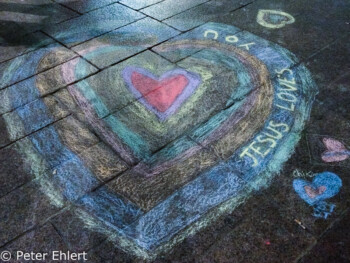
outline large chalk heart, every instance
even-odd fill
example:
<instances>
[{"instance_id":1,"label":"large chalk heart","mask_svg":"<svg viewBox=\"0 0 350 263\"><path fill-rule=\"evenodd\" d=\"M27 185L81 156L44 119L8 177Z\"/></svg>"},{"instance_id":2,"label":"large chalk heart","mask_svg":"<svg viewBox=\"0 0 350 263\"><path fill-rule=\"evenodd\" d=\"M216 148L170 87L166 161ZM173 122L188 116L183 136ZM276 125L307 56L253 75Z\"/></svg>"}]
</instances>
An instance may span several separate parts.
<instances>
[{"instance_id":1,"label":"large chalk heart","mask_svg":"<svg viewBox=\"0 0 350 263\"><path fill-rule=\"evenodd\" d=\"M317 175L311 183L301 179L295 179L293 182L293 186L295 190L302 199L309 204L312 205L316 204L317 202L325 200L334 196L338 193L342 185L342 181L336 174L329 172L324 172Z\"/></svg>"},{"instance_id":2,"label":"large chalk heart","mask_svg":"<svg viewBox=\"0 0 350 263\"><path fill-rule=\"evenodd\" d=\"M316 88L307 69L288 50L232 26L209 23L172 39L165 26L150 19L144 19L77 46L78 34L72 34L72 44L81 57L61 47L51 46L23 55L3 65L4 73L0 77L0 110L12 141L29 166L35 180L52 203L62 208L67 205L76 211L89 228L107 235L123 250L150 259L212 222L222 214L232 212L255 190L266 185L288 159L298 141L316 92ZM341 181L334 174L326 173L317 177L314 182L296 181L295 185L299 195L310 203L333 196L340 189ZM278 22L285 19L271 14L268 19ZM42 74L34 75L46 69Z\"/></svg>"}]
</instances>

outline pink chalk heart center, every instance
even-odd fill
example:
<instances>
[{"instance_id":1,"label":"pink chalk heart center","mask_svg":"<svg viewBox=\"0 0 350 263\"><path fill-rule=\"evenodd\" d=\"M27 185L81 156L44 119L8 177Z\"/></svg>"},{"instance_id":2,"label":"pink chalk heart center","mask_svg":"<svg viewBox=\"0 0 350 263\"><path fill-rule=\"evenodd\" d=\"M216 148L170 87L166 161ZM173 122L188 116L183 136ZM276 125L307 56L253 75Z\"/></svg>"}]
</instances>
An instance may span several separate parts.
<instances>
[{"instance_id":1,"label":"pink chalk heart center","mask_svg":"<svg viewBox=\"0 0 350 263\"><path fill-rule=\"evenodd\" d=\"M157 80L136 71L131 74L131 81L133 85L144 97L147 102L160 112L164 112L170 108L171 106L186 87L188 85L189 81L186 76L180 74L168 77L164 79Z\"/></svg>"},{"instance_id":2,"label":"pink chalk heart center","mask_svg":"<svg viewBox=\"0 0 350 263\"><path fill-rule=\"evenodd\" d=\"M326 187L325 186L321 186L316 189L310 186L306 186L308 185L304 186L305 191L308 196L313 199L314 198L318 196L319 195L320 195L326 191Z\"/></svg>"},{"instance_id":3,"label":"pink chalk heart center","mask_svg":"<svg viewBox=\"0 0 350 263\"><path fill-rule=\"evenodd\" d=\"M159 77L153 74L147 70L139 67L129 66L124 69L122 74L127 87L136 98L137 98L138 102L144 105L146 109L155 114L161 122L162 122L177 112L182 105L195 91L201 82L201 75L179 68L168 71L164 73Z\"/></svg>"}]
</instances>

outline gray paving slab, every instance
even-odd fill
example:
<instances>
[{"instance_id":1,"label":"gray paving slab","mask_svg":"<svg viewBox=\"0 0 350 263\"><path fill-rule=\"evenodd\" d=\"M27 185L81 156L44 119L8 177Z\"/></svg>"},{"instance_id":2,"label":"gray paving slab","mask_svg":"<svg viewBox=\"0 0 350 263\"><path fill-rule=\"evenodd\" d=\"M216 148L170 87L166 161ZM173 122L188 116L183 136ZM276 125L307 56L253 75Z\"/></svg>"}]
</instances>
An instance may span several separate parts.
<instances>
[{"instance_id":1,"label":"gray paving slab","mask_svg":"<svg viewBox=\"0 0 350 263\"><path fill-rule=\"evenodd\" d=\"M25 39L23 42L23 37L21 36L7 40L3 38L3 41L0 41L0 63L5 61L16 57L43 47L47 45L51 44L55 41L40 32L35 32L37 33L29 34L25 35Z\"/></svg>"},{"instance_id":2,"label":"gray paving slab","mask_svg":"<svg viewBox=\"0 0 350 263\"><path fill-rule=\"evenodd\" d=\"M1 21L0 19L0 43L4 44L2 43L10 42L11 40L16 41L17 36L21 36L28 33L27 31L22 28L18 25L14 23L6 21ZM13 32L16 32L17 35L14 35Z\"/></svg>"},{"instance_id":3,"label":"gray paving slab","mask_svg":"<svg viewBox=\"0 0 350 263\"><path fill-rule=\"evenodd\" d=\"M2 20L15 23L29 32L33 32L42 28L46 26L58 23L69 19L78 16L78 13L75 12L51 1L46 2L48 3L39 3L35 4L25 3L12 3L2 4L3 8L5 8L5 11L0 11L1 13Z\"/></svg>"},{"instance_id":4,"label":"gray paving slab","mask_svg":"<svg viewBox=\"0 0 350 263\"><path fill-rule=\"evenodd\" d=\"M349 118L349 104L347 100L349 96L349 77L350 67L349 62L346 58L350 52L348 42L347 44L346 38L341 38L325 48L307 61L306 63L315 77L315 80L320 89L312 111L311 119L307 125L306 129L310 134L329 135L341 138L350 131L348 124Z\"/></svg>"},{"instance_id":5,"label":"gray paving slab","mask_svg":"<svg viewBox=\"0 0 350 263\"><path fill-rule=\"evenodd\" d=\"M229 262L233 258L238 262L292 262L298 258L299 253L315 242L316 238L311 234L303 230L295 224L288 223L294 221L290 218L278 213L279 207L272 202L268 197L268 190L260 195L253 195L242 209L230 215L233 221L238 221L237 225L232 229L222 234L212 246L200 256L200 261L217 262ZM245 217L245 208L254 210L254 213L248 212ZM258 198L259 201L253 200ZM264 193L267 196L263 197Z\"/></svg>"},{"instance_id":6,"label":"gray paving slab","mask_svg":"<svg viewBox=\"0 0 350 263\"><path fill-rule=\"evenodd\" d=\"M165 19L163 22L177 29L182 31L186 31L210 21L214 20L219 17L227 14L238 8L243 6L251 2L251 0L238 1L234 0L213 0L203 4L190 9L183 12L168 19Z\"/></svg>"},{"instance_id":7,"label":"gray paving slab","mask_svg":"<svg viewBox=\"0 0 350 263\"><path fill-rule=\"evenodd\" d=\"M190 40L194 40L202 38L206 30L205 24L203 25L181 34L175 37L174 38L152 48L153 51L170 61L175 63L185 59L194 55L198 53L202 50L205 50L206 48L197 47L185 48L167 48L177 41L180 46L182 41ZM235 35L241 31L239 28L231 29L226 33L231 35Z\"/></svg>"},{"instance_id":8,"label":"gray paving slab","mask_svg":"<svg viewBox=\"0 0 350 263\"><path fill-rule=\"evenodd\" d=\"M140 9L144 8L151 5L164 1L165 0L136 0L132 1L126 0L119 1L119 2L132 8L137 10Z\"/></svg>"},{"instance_id":9,"label":"gray paving slab","mask_svg":"<svg viewBox=\"0 0 350 263\"><path fill-rule=\"evenodd\" d=\"M339 138L346 137L345 134L350 134L349 119L342 116L342 114L335 112L331 109L324 107L324 101L315 101L314 106L312 110L312 114L313 118L308 122L306 127L306 131L313 134L326 135L331 135ZM343 107L347 110L347 105L337 107ZM350 86L346 85L347 89Z\"/></svg>"},{"instance_id":10,"label":"gray paving slab","mask_svg":"<svg viewBox=\"0 0 350 263\"><path fill-rule=\"evenodd\" d=\"M38 73L42 72L63 63L68 61L78 56L77 54L66 48L58 44L52 44L45 47L23 55L8 61L0 63L0 78L1 80L0 89L25 79L33 76ZM28 65L34 65L31 67L29 66L24 69L20 67L25 63ZM37 68L37 63L41 60L40 66Z\"/></svg>"},{"instance_id":11,"label":"gray paving slab","mask_svg":"<svg viewBox=\"0 0 350 263\"><path fill-rule=\"evenodd\" d=\"M58 261L53 259L54 253L53 251L61 251L67 253L68 249L61 237L50 223L48 223L43 226L37 229L31 231L25 234L4 247L4 251L9 251L12 255L12 260L16 260L16 262L33 262L37 261L54 262ZM61 262L67 262L63 257ZM44 252L46 254L44 257Z\"/></svg>"},{"instance_id":12,"label":"gray paving slab","mask_svg":"<svg viewBox=\"0 0 350 263\"><path fill-rule=\"evenodd\" d=\"M71 251L81 252L86 251L98 245L103 242L107 237L101 233L95 232L87 227L83 222L82 216L73 209L69 209L64 211L50 220L50 221L58 232L60 236Z\"/></svg>"},{"instance_id":13,"label":"gray paving slab","mask_svg":"<svg viewBox=\"0 0 350 263\"><path fill-rule=\"evenodd\" d=\"M80 45L73 47L74 52L75 51L92 63L100 68L104 68L123 60L152 46L162 42L180 33L179 32L153 19L147 17L124 27L120 28L102 36L86 42Z\"/></svg>"},{"instance_id":14,"label":"gray paving slab","mask_svg":"<svg viewBox=\"0 0 350 263\"><path fill-rule=\"evenodd\" d=\"M42 192L37 189L41 187L36 180L13 191L0 199L0 205L1 209L0 214L0 225L2 230L0 233L0 246L2 246L26 231L27 231L39 224L43 223L51 216L58 212L60 208L54 206L50 202L47 196Z\"/></svg>"},{"instance_id":15,"label":"gray paving slab","mask_svg":"<svg viewBox=\"0 0 350 263\"><path fill-rule=\"evenodd\" d=\"M129 255L122 250L116 247L113 243L114 242L106 241L101 244L90 251L89 255L90 259L88 259L92 262L96 262L96 263L109 261L111 257L120 262L136 262L141 263L145 261L141 260L134 259L136 258L131 255Z\"/></svg>"},{"instance_id":16,"label":"gray paving slab","mask_svg":"<svg viewBox=\"0 0 350 263\"><path fill-rule=\"evenodd\" d=\"M103 7L109 5L113 3L119 2L119 0L101 0L97 1L93 0L55 0L55 2L60 3L67 7L76 11L80 13L84 13Z\"/></svg>"},{"instance_id":17,"label":"gray paving slab","mask_svg":"<svg viewBox=\"0 0 350 263\"><path fill-rule=\"evenodd\" d=\"M36 100L18 108L14 111L2 115L2 117L7 123L7 130L9 135L8 137L10 142L14 142L24 137L53 123L54 122L67 117L70 113L53 95L46 97L42 100ZM47 109L44 105L45 103L50 109L50 114ZM1 147L5 146L6 144L0 146ZM8 143L8 140L4 141Z\"/></svg>"},{"instance_id":18,"label":"gray paving slab","mask_svg":"<svg viewBox=\"0 0 350 263\"><path fill-rule=\"evenodd\" d=\"M46 33L68 46L73 46L123 26L142 18L144 15L122 5L116 3L111 5L92 11L77 18L66 21L55 26L51 26L43 30L46 32Z\"/></svg>"},{"instance_id":19,"label":"gray paving slab","mask_svg":"<svg viewBox=\"0 0 350 263\"><path fill-rule=\"evenodd\" d=\"M6 122L5 120L1 115L0 120L0 138L0 143L1 147L10 143L11 141L9 136L7 127L6 126Z\"/></svg>"},{"instance_id":20,"label":"gray paving slab","mask_svg":"<svg viewBox=\"0 0 350 263\"><path fill-rule=\"evenodd\" d=\"M5 182L6 180L6 184L1 184L0 189L0 197L4 196L10 192L34 179L33 175L30 173L31 167L31 163L26 160L25 155L21 154L20 147L29 142L25 139L21 141L0 150L0 181ZM10 163L7 162L8 158L11 158L12 162Z\"/></svg>"},{"instance_id":21,"label":"gray paving slab","mask_svg":"<svg viewBox=\"0 0 350 263\"><path fill-rule=\"evenodd\" d=\"M350 257L350 253L348 247L349 242L349 237L344 229L348 229L350 220L350 213L349 211L343 216L338 220L329 232L328 230L323 237L318 241L306 255L303 255L299 262L302 263L313 262L347 262Z\"/></svg>"},{"instance_id":22,"label":"gray paving slab","mask_svg":"<svg viewBox=\"0 0 350 263\"><path fill-rule=\"evenodd\" d=\"M338 39L327 46L316 54L306 62L307 66L313 74L314 79L317 82L321 89L325 88L333 82L337 78L347 74L350 70L350 62L348 58L350 57L350 44L347 40L350 38L350 34L345 34Z\"/></svg>"},{"instance_id":23,"label":"gray paving slab","mask_svg":"<svg viewBox=\"0 0 350 263\"><path fill-rule=\"evenodd\" d=\"M20 4L37 5L41 5L48 4L52 2L51 0L26 0L24 4L23 2L25 1L19 0L10 0L12 1L6 0L1 0L1 2L0 3L5 4L11 3L12 4L17 4L22 5Z\"/></svg>"},{"instance_id":24,"label":"gray paving slab","mask_svg":"<svg viewBox=\"0 0 350 263\"><path fill-rule=\"evenodd\" d=\"M0 100L3 102L0 107L0 115L4 114L33 101L56 91L80 79L84 78L97 71L95 67L89 64L81 58L75 58L75 59L57 66L44 72L38 74L30 78L13 85L0 91ZM76 78L70 80L62 78L55 77L62 72L62 69L72 64L80 63L87 69L81 74L76 75ZM33 89L33 83L41 83L39 91Z\"/></svg>"},{"instance_id":25,"label":"gray paving slab","mask_svg":"<svg viewBox=\"0 0 350 263\"><path fill-rule=\"evenodd\" d=\"M188 9L196 6L203 3L207 2L209 0L194 0L190 1L184 0L165 0L149 7L147 7L141 10L141 11L147 15L155 18L159 20L163 20L167 18L175 15Z\"/></svg>"}]
</instances>

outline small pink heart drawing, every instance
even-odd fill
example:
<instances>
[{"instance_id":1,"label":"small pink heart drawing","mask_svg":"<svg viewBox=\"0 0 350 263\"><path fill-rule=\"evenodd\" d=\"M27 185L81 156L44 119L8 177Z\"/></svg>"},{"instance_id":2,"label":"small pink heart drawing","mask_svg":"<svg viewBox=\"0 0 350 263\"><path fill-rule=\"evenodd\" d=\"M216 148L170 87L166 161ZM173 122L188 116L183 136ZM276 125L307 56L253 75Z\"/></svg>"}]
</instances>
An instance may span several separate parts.
<instances>
[{"instance_id":1,"label":"small pink heart drawing","mask_svg":"<svg viewBox=\"0 0 350 263\"><path fill-rule=\"evenodd\" d=\"M323 142L327 150L323 152L321 157L324 162L337 162L345 160L349 158L350 156L350 151L346 149L346 147L340 142L334 139L330 138L323 138Z\"/></svg>"},{"instance_id":2,"label":"small pink heart drawing","mask_svg":"<svg viewBox=\"0 0 350 263\"><path fill-rule=\"evenodd\" d=\"M326 191L326 187L325 186L321 186L317 188L314 188L310 186L306 185L307 186L304 186L305 191L308 196L313 199L319 195L320 195Z\"/></svg>"}]
</instances>

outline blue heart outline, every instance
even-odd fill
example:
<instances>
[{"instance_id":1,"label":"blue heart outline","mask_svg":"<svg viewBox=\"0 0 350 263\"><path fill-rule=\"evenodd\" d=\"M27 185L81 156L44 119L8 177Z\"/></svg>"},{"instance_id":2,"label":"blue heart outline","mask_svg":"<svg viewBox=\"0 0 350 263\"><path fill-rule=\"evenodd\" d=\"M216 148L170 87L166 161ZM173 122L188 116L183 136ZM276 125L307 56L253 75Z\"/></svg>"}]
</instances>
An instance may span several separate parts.
<instances>
[{"instance_id":1,"label":"blue heart outline","mask_svg":"<svg viewBox=\"0 0 350 263\"><path fill-rule=\"evenodd\" d=\"M294 179L293 184L294 189L302 199L310 205L313 205L320 201L322 201L332 197L336 195L339 191L342 186L342 181L340 177L333 173L329 172L324 172L319 174L315 177L311 183L302 179ZM314 198L310 198L307 194L305 190L304 186L309 186L317 190L321 186L325 186L326 190L321 194Z\"/></svg>"}]
</instances>

